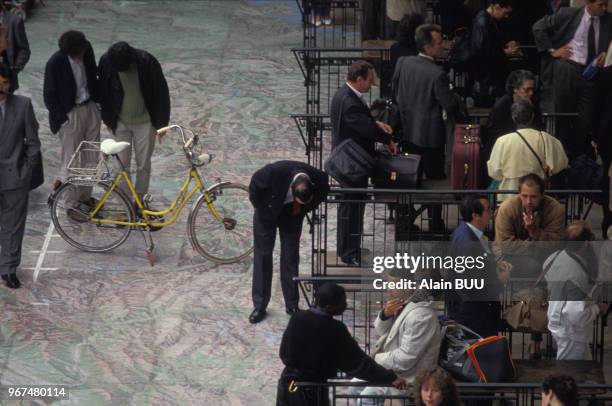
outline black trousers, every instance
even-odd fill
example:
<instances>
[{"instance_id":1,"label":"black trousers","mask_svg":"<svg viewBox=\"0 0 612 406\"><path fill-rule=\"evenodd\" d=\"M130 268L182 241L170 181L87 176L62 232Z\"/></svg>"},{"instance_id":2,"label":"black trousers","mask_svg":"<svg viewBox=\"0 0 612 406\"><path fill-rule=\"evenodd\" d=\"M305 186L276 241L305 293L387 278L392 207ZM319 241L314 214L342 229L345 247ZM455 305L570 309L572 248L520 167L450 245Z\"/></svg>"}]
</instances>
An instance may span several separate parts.
<instances>
[{"instance_id":1,"label":"black trousers","mask_svg":"<svg viewBox=\"0 0 612 406\"><path fill-rule=\"evenodd\" d=\"M367 197L363 194L341 194L340 200L350 200L350 202L342 202L338 204L337 221L337 255L343 260L354 258L361 261L361 244L363 229L363 220L365 205L362 201ZM367 178L364 182L354 185L343 185L343 187L363 188L367 188Z\"/></svg>"},{"instance_id":2,"label":"black trousers","mask_svg":"<svg viewBox=\"0 0 612 406\"><path fill-rule=\"evenodd\" d=\"M466 326L485 338L491 336L498 335L501 327L501 304L498 302L455 302L450 304L448 310L449 317L457 322Z\"/></svg>"},{"instance_id":3,"label":"black trousers","mask_svg":"<svg viewBox=\"0 0 612 406\"><path fill-rule=\"evenodd\" d=\"M582 76L582 71L585 67L563 60L558 59L553 61L553 99L554 111L557 113L579 113L574 127L568 126L561 126L558 136L559 136L568 154L568 158L573 158L585 153L590 138L589 134L590 130L590 122L592 118L592 105L594 98L594 91L593 82L589 81Z\"/></svg>"},{"instance_id":4,"label":"black trousers","mask_svg":"<svg viewBox=\"0 0 612 406\"><path fill-rule=\"evenodd\" d=\"M291 204L286 204L277 220L272 220L267 209L256 209L254 215L254 261L252 291L252 298L255 309L265 310L270 300L273 269L273 252L275 244L276 232L278 227L281 242L280 271L281 285L286 308L298 307L299 295L297 284L293 281L293 277L297 277L299 273L299 246L304 215L292 216L291 211Z\"/></svg>"},{"instance_id":5,"label":"black trousers","mask_svg":"<svg viewBox=\"0 0 612 406\"><path fill-rule=\"evenodd\" d=\"M21 260L21 252L27 214L29 191L29 187L13 190L0 190L0 275L4 275L16 272L17 268L20 264Z\"/></svg>"}]
</instances>

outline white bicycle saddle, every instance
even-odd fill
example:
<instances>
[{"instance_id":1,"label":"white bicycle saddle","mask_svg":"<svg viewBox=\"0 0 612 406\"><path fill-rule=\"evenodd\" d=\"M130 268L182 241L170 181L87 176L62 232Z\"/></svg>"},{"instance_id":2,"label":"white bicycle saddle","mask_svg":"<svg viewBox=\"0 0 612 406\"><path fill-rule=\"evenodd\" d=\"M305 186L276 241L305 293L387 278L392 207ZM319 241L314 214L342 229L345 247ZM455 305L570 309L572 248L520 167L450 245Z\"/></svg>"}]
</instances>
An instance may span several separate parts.
<instances>
[{"instance_id":1,"label":"white bicycle saddle","mask_svg":"<svg viewBox=\"0 0 612 406\"><path fill-rule=\"evenodd\" d=\"M130 146L130 143L124 141L118 142L113 139L106 139L100 143L100 151L106 155L113 155L119 153L125 149Z\"/></svg>"}]
</instances>

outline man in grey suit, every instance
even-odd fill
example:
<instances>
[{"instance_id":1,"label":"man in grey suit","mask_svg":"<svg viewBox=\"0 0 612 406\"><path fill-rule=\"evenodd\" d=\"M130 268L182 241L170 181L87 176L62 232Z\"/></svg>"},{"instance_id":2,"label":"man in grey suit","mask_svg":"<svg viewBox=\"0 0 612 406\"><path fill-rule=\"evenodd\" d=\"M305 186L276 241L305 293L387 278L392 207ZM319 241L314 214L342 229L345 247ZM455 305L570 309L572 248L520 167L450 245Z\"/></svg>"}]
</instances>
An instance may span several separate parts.
<instances>
[{"instance_id":1,"label":"man in grey suit","mask_svg":"<svg viewBox=\"0 0 612 406\"><path fill-rule=\"evenodd\" d=\"M0 61L8 65L11 70L10 83L10 91L11 93L18 89L19 86L17 78L18 73L24 68L30 57L30 50L22 18L10 12L6 7L4 1L0 1L0 28L6 33L7 45L6 49L0 49Z\"/></svg>"},{"instance_id":2,"label":"man in grey suit","mask_svg":"<svg viewBox=\"0 0 612 406\"><path fill-rule=\"evenodd\" d=\"M400 58L395 69L392 83L394 96L396 100L400 111L402 127L401 145L403 150L422 155L423 170L427 178L432 179L444 178L444 159L445 125L442 114L443 109L449 115L454 115L459 111L460 99L450 89L449 78L442 68L434 62L434 58L439 57L443 51L441 29L438 25L425 24L418 27L415 35L416 45L419 52L418 56L409 56Z\"/></svg>"},{"instance_id":3,"label":"man in grey suit","mask_svg":"<svg viewBox=\"0 0 612 406\"><path fill-rule=\"evenodd\" d=\"M392 91L400 111L402 128L401 143L401 151L422 155L418 176L420 184L424 173L427 179L444 179L445 157L444 153L446 128L443 118L443 109L450 116L454 116L459 112L460 98L451 91L449 78L442 68L435 63L434 58L439 57L443 51L441 29L438 25L425 24L418 27L415 34L415 40L419 55L400 58L395 69L392 82ZM441 230L444 226L441 217L441 206L429 206L430 230Z\"/></svg>"},{"instance_id":4,"label":"man in grey suit","mask_svg":"<svg viewBox=\"0 0 612 406\"><path fill-rule=\"evenodd\" d=\"M579 113L574 130L563 127L565 131L559 135L571 159L583 153L588 144L589 124L591 117L594 89L593 82L583 77L582 73L586 67L594 61L599 67L603 65L611 38L612 23L610 14L607 10L606 0L586 0L584 7L561 8L554 14L545 16L534 24L533 30L536 46L543 56L541 76L545 87L544 91L552 92L551 103L542 107L558 113Z\"/></svg>"},{"instance_id":5,"label":"man in grey suit","mask_svg":"<svg viewBox=\"0 0 612 406\"><path fill-rule=\"evenodd\" d=\"M40 142L38 136L38 125L30 99L9 93L11 71L5 64L0 64L0 275L8 287L15 289L20 287L20 282L15 272L21 261L21 249L27 213L28 198L32 174L32 170L38 163L40 148Z\"/></svg>"}]
</instances>

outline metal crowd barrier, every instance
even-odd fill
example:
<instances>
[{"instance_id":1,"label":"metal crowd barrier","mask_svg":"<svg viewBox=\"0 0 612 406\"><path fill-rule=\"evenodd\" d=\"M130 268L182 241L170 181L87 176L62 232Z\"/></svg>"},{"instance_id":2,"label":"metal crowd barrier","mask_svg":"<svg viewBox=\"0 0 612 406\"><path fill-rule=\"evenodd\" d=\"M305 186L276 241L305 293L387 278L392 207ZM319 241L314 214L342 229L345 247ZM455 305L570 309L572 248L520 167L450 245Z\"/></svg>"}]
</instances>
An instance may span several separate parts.
<instances>
[{"instance_id":1,"label":"metal crowd barrier","mask_svg":"<svg viewBox=\"0 0 612 406\"><path fill-rule=\"evenodd\" d=\"M332 128L329 114L325 114L307 113L308 114L292 114L291 117L294 121L299 134L304 145L305 152L309 164L322 170L324 161L329 155L331 151ZM543 129L550 134L560 139L562 130L567 131L568 128L572 128L578 115L577 113L542 113ZM469 119L472 124L478 124L485 125L489 114L488 110L478 112L470 112ZM369 98L373 98L372 94Z\"/></svg>"},{"instance_id":2,"label":"metal crowd barrier","mask_svg":"<svg viewBox=\"0 0 612 406\"><path fill-rule=\"evenodd\" d=\"M452 231L459 223L459 207L463 196L475 193L491 196L492 207L496 207L499 194L515 194L515 191L503 190L453 190L431 189L408 190L392 189L362 189L332 188L326 201L320 205L311 217L312 231L312 251L311 276L337 275L351 268L339 259L336 252L337 211L335 207L342 203L363 204L364 215L362 233L353 237L360 240L365 257L374 252L378 255L387 256L416 249L425 249L436 241L447 241ZM590 210L591 202L584 197L585 193L593 194L602 192L597 190L549 190L565 208L565 225L577 220L585 220ZM492 222L487 234L494 235L494 222Z\"/></svg>"},{"instance_id":3,"label":"metal crowd barrier","mask_svg":"<svg viewBox=\"0 0 612 406\"><path fill-rule=\"evenodd\" d=\"M361 45L361 23L363 20L363 9L361 8L358 0L296 0L302 16L303 28L303 46L306 48L339 48L356 47ZM322 22L319 26L315 25L315 18L314 14L315 7L329 8L329 18L332 24L325 24Z\"/></svg>"},{"instance_id":4,"label":"metal crowd barrier","mask_svg":"<svg viewBox=\"0 0 612 406\"><path fill-rule=\"evenodd\" d=\"M370 353L378 337L374 332L374 322L378 314L382 310L387 299L386 291L373 288L373 283L378 277L369 272L369 276L329 276L295 277L294 281L298 283L299 290L308 307L314 306L315 293L318 287L327 282L334 282L344 286L347 296L347 309L339 318L347 327L352 336L361 346L366 353ZM529 355L528 347L531 337L529 332L516 331L507 326L500 333L508 337L513 359L528 359ZM593 360L602 365L604 358L604 337L607 320L598 316L594 322L590 344L590 354ZM541 352L544 359L555 359L555 352L551 333L542 333L543 337ZM524 284L525 279L511 279L506 286L502 301L502 311L514 303L508 299L515 286ZM440 317L446 317L447 311L442 293L435 298ZM535 281L530 279L531 283Z\"/></svg>"},{"instance_id":5,"label":"metal crowd barrier","mask_svg":"<svg viewBox=\"0 0 612 406\"><path fill-rule=\"evenodd\" d=\"M472 404L484 401L488 402L497 401L501 404L512 404L519 406L534 405L541 400L541 383L457 383L460 400L465 404ZM295 386L306 388L317 388L326 387L329 392L329 400L321 401L320 405L330 405L334 406L347 405L358 405L361 400L366 404L371 404L391 406L411 406L415 404L414 396L411 391L395 392L400 394L374 395L361 395L360 392L366 387L384 388L386 386L343 380L331 380L325 384L309 382L297 382ZM590 405L607 404L612 398L612 385L606 384L578 383L579 405ZM317 402L308 405L317 406Z\"/></svg>"}]
</instances>

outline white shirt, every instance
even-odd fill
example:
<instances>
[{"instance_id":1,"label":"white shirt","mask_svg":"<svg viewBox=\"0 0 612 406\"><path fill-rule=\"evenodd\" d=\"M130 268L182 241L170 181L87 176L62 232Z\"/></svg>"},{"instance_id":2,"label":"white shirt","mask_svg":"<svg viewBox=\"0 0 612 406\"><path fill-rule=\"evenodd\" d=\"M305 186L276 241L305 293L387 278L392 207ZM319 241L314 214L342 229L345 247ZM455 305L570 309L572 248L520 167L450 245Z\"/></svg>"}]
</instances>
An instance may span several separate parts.
<instances>
[{"instance_id":1,"label":"white shirt","mask_svg":"<svg viewBox=\"0 0 612 406\"><path fill-rule=\"evenodd\" d=\"M75 101L78 104L82 103L90 97L87 84L87 79L83 62L74 60L73 58L69 57L68 59L70 63L75 81L77 91Z\"/></svg>"},{"instance_id":2,"label":"white shirt","mask_svg":"<svg viewBox=\"0 0 612 406\"><path fill-rule=\"evenodd\" d=\"M572 54L569 59L577 63L586 65L593 61L587 61L588 47L588 32L591 22L590 20L591 16L585 6L585 12L573 37L569 44ZM600 21L599 17L594 16L593 25L594 23L595 43L596 56L599 42L599 31Z\"/></svg>"},{"instance_id":3,"label":"white shirt","mask_svg":"<svg viewBox=\"0 0 612 406\"><path fill-rule=\"evenodd\" d=\"M467 226L472 230L479 240L479 241L485 250L487 252L491 252L490 249L488 242L482 237L484 237L484 233L469 222L466 222Z\"/></svg>"},{"instance_id":4,"label":"white shirt","mask_svg":"<svg viewBox=\"0 0 612 406\"><path fill-rule=\"evenodd\" d=\"M2 113L1 118L2 116L2 120L0 122L0 127L1 127L4 121L5 115L5 109L6 99L5 99L1 101L0 102L0 112Z\"/></svg>"},{"instance_id":5,"label":"white shirt","mask_svg":"<svg viewBox=\"0 0 612 406\"><path fill-rule=\"evenodd\" d=\"M364 93L360 92L350 85L349 82L346 82L346 84L357 96L366 106L367 107L368 105L366 101L363 96L364 96Z\"/></svg>"}]
</instances>

